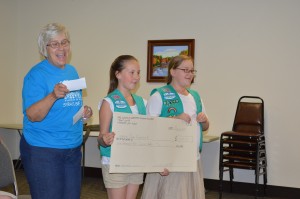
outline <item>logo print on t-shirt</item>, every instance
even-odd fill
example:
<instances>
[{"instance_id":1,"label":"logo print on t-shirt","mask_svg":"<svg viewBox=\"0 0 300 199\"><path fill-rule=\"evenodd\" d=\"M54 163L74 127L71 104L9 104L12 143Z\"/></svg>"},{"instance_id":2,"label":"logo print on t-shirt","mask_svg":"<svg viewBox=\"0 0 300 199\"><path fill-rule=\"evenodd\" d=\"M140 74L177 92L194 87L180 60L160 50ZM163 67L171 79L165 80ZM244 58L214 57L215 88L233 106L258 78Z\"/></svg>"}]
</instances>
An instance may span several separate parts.
<instances>
[{"instance_id":1,"label":"logo print on t-shirt","mask_svg":"<svg viewBox=\"0 0 300 199\"><path fill-rule=\"evenodd\" d=\"M63 107L76 106L82 106L81 93L78 91L73 91L75 92L71 92L67 94L63 100L64 100L63 105Z\"/></svg>"}]
</instances>

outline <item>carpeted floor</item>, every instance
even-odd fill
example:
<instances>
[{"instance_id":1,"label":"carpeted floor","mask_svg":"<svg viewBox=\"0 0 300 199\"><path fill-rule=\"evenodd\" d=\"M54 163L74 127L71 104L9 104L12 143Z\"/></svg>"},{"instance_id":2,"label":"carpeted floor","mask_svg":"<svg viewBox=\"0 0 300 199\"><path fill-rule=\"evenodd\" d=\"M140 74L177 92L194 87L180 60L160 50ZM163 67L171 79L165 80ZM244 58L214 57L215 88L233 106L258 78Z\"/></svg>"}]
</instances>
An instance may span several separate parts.
<instances>
[{"instance_id":1,"label":"carpeted floor","mask_svg":"<svg viewBox=\"0 0 300 199\"><path fill-rule=\"evenodd\" d=\"M107 194L105 190L103 182L101 178L89 177L85 177L82 182L81 197L81 199L108 199ZM30 194L29 191L29 187L23 171L22 169L16 171L16 175L18 184L19 193L22 194ZM251 199L255 198L253 196L241 195L237 194L223 193L223 199ZM219 196L217 192L208 190L206 194L206 199L215 199L219 198ZM142 187L141 187L137 198L139 199L141 195ZM12 189L10 188L6 188L5 191L12 191ZM270 198L264 197L264 199L276 199L274 198Z\"/></svg>"}]
</instances>

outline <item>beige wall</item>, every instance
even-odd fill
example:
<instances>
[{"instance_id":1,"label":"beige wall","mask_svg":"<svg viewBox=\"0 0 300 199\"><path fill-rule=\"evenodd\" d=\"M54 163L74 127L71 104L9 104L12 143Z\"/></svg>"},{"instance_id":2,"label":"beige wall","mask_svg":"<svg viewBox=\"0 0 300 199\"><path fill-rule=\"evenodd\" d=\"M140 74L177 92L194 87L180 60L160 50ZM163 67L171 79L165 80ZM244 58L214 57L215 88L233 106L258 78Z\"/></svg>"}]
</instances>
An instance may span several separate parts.
<instances>
[{"instance_id":1,"label":"beige wall","mask_svg":"<svg viewBox=\"0 0 300 199\"><path fill-rule=\"evenodd\" d=\"M283 186L300 188L299 174L300 161L297 154L299 150L298 115L300 108L298 86L300 82L299 78L300 28L300 0L254 0L250 1L230 0L225 1L217 0L189 0L185 1L173 0L160 1L156 0L148 1L133 0L125 1L77 0L51 1L41 0L13 1L1 0L0 22L9 28L1 28L1 61L1 112L0 116L1 122L22 122L21 106L22 102L21 95L22 79L27 72L39 59L36 42L37 36L41 27L49 22L60 22L66 25L70 31L73 51L71 63L77 68L80 75L86 77L88 86L87 94L84 98L85 104L91 105L95 113L92 123L98 123L97 106L99 99L105 95L108 85L108 75L109 67L114 58L122 54L132 54L140 60L142 77L140 88L137 93L147 98L150 91L155 87L163 85L156 83L146 83L147 40L162 39L185 39L194 38L196 42L195 53L195 64L198 74L193 88L199 91L205 102L207 112L211 122L209 133L218 135L223 131L231 129L237 101L241 95L258 95L265 100L265 113L269 174L269 184ZM204 174L206 178L218 179L218 166L219 142L205 144L203 154ZM236 180L246 182L254 182L253 172L237 172ZM90 152L87 164L91 166L98 165L98 160L94 157L97 152ZM95 148L95 140L91 139L88 151Z\"/></svg>"},{"instance_id":2,"label":"beige wall","mask_svg":"<svg viewBox=\"0 0 300 199\"><path fill-rule=\"evenodd\" d=\"M0 66L0 89L1 93L0 102L0 123L12 123L19 122L18 118L20 114L19 106L17 103L17 98L19 97L18 82L17 56L16 52L17 46L17 9L17 1L15 0L12 1L8 0L0 0ZM0 129L0 137L5 140L7 140L12 153L13 157L18 157L18 140L19 136L11 131Z\"/></svg>"},{"instance_id":3,"label":"beige wall","mask_svg":"<svg viewBox=\"0 0 300 199\"><path fill-rule=\"evenodd\" d=\"M17 90L18 84L16 84L18 71L17 68L17 56L16 54L17 44L16 40L17 36L17 17L16 8L17 2L13 1L1 0L0 7L0 28L1 26L0 35L0 86L1 94L0 103L1 108L0 121L3 122L16 122L16 115L18 111L16 107Z\"/></svg>"}]
</instances>

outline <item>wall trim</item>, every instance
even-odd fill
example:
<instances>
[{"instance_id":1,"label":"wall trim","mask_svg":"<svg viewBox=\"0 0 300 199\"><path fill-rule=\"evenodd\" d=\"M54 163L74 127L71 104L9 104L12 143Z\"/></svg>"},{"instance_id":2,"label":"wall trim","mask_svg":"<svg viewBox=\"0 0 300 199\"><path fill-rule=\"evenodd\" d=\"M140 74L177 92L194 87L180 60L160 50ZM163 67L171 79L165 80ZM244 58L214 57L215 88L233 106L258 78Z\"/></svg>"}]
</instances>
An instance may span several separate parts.
<instances>
[{"instance_id":1,"label":"wall trim","mask_svg":"<svg viewBox=\"0 0 300 199\"><path fill-rule=\"evenodd\" d=\"M284 187L281 186L267 185L266 190L266 195L264 196L270 197L278 197L288 199L294 199L299 198L300 192L300 188ZM253 183L233 182L232 191L234 193L246 195L255 195L255 184ZM206 189L215 191L219 191L219 180L211 179L204 179L205 187ZM230 191L230 182L228 181L224 181L223 179L223 192L225 192L229 193ZM258 196L263 198L264 194L263 184L259 184L259 191Z\"/></svg>"},{"instance_id":2,"label":"wall trim","mask_svg":"<svg viewBox=\"0 0 300 199\"><path fill-rule=\"evenodd\" d=\"M285 187L279 186L267 185L266 191L266 195L265 196L270 197L277 197L288 199L295 199L299 198L300 194L300 188ZM250 183L234 182L233 183L233 193L241 194L246 195L254 195L255 193L255 184ZM204 179L205 186L206 190L219 191L219 180L211 179ZM99 168L85 167L85 176L88 177L97 177L102 178L102 175L101 168ZM223 181L223 192L230 192L230 182L228 181ZM264 195L263 190L263 185L259 184L259 196L264 196Z\"/></svg>"},{"instance_id":3,"label":"wall trim","mask_svg":"<svg viewBox=\"0 0 300 199\"><path fill-rule=\"evenodd\" d=\"M273 197L289 199L295 199L299 198L300 194L300 188L286 187L281 186L267 185L266 191L266 195L265 196L269 197ZM254 195L255 193L255 184L253 183L233 182L233 193L241 194L246 195ZM85 177L93 177L102 178L102 173L101 168L87 167L84 168L84 173ZM211 179L204 179L205 186L206 190L219 191L219 180ZM223 192L225 192L229 193L230 191L230 182L228 181L223 181ZM263 186L261 183L259 186L259 192L258 196L263 197L264 195L263 190ZM12 162L16 163L16 159ZM23 169L22 165L20 168Z\"/></svg>"}]
</instances>

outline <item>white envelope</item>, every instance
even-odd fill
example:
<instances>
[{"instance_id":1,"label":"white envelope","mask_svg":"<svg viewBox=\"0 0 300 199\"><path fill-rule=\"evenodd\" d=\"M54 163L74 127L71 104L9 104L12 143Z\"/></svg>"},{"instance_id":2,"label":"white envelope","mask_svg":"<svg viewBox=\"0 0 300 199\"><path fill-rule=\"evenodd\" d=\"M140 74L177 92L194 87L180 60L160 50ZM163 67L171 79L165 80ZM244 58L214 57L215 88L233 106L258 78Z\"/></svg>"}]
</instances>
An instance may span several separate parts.
<instances>
[{"instance_id":1,"label":"white envelope","mask_svg":"<svg viewBox=\"0 0 300 199\"><path fill-rule=\"evenodd\" d=\"M67 80L62 82L62 84L66 85L69 91L73 91L87 88L86 83L85 77L82 78L74 80Z\"/></svg>"}]
</instances>

